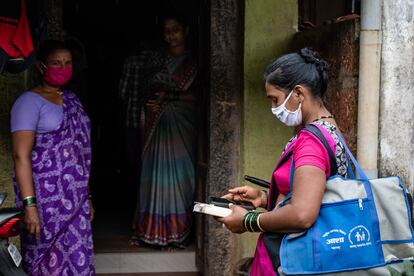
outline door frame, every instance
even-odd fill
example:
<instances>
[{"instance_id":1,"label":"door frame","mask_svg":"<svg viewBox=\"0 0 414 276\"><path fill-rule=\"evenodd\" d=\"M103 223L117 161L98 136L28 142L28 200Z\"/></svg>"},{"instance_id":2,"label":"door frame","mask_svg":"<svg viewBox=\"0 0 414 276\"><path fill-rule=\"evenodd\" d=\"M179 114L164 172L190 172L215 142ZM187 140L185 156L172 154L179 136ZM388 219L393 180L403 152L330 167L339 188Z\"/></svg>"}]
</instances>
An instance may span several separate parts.
<instances>
[{"instance_id":1,"label":"door frame","mask_svg":"<svg viewBox=\"0 0 414 276\"><path fill-rule=\"evenodd\" d=\"M225 193L239 181L240 175L240 153L243 93L243 79L244 9L245 1L235 0L207 0L210 10L210 22L209 66L209 95L207 95L207 128L206 179L202 194L206 200L207 195L221 195ZM236 236L231 234L211 217L203 215L202 226L204 234L197 238L203 244L199 269L203 275L228 275L233 273L235 263L238 259L238 250ZM43 0L43 12L47 19L47 30L48 38L60 38L62 34L62 0Z\"/></svg>"},{"instance_id":2,"label":"door frame","mask_svg":"<svg viewBox=\"0 0 414 276\"><path fill-rule=\"evenodd\" d=\"M208 167L205 191L205 199L208 195L219 196L224 194L240 180L240 155L243 91L243 71L244 19L244 1L236 0L215 0L210 2L210 75L210 86L208 116ZM238 254L237 238L219 223L209 216L203 216L204 220L203 251L203 266L198 269L205 275L233 275L234 265L239 258Z\"/></svg>"}]
</instances>

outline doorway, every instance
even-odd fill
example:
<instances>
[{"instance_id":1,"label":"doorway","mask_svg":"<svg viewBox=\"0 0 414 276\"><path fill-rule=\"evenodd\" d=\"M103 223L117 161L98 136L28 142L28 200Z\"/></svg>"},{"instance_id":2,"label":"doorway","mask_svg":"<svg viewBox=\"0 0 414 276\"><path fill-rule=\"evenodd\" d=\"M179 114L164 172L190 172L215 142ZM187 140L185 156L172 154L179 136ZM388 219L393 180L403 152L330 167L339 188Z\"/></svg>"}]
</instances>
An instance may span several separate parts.
<instances>
[{"instance_id":1,"label":"doorway","mask_svg":"<svg viewBox=\"0 0 414 276\"><path fill-rule=\"evenodd\" d=\"M156 49L162 45L163 41L160 21L163 15L176 14L185 15L190 27L190 46L198 62L198 77L199 87L197 103L198 146L196 168L197 175L196 200L204 200L204 186L207 164L207 140L208 79L209 11L209 0L163 0L141 1L114 0L97 2L76 0L63 0L63 28L67 37L71 37L80 42L85 53L83 68L83 78L78 84L80 98L92 122L93 159L90 185L96 212L93 224L95 248L95 252L130 252L155 250L150 248L141 249L130 246L129 241L133 216L137 200L137 184L129 181L126 159L125 138L125 108L119 97L118 87L124 61L128 56L135 55L141 50ZM194 250L197 236L193 230L193 241L188 250ZM196 223L203 223L199 219Z\"/></svg>"}]
</instances>

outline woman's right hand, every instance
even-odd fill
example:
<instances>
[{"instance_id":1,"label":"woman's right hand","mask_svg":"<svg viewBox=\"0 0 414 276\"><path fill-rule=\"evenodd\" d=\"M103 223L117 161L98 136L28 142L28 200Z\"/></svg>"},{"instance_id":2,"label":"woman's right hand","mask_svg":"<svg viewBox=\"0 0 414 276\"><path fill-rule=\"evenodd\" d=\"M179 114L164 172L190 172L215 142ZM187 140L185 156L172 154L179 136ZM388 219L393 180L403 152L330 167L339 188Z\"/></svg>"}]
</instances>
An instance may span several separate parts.
<instances>
[{"instance_id":1,"label":"woman's right hand","mask_svg":"<svg viewBox=\"0 0 414 276\"><path fill-rule=\"evenodd\" d=\"M262 191L249 186L240 186L242 187L237 187L229 190L229 193L223 196L223 198L224 198L238 202L247 201L252 203L256 208L259 207L265 207L267 203L267 201L266 194Z\"/></svg>"},{"instance_id":2,"label":"woman's right hand","mask_svg":"<svg viewBox=\"0 0 414 276\"><path fill-rule=\"evenodd\" d=\"M40 239L40 219L37 207L34 204L33 206L29 206L25 207L24 223L26 224L27 230L29 233L35 235L36 239Z\"/></svg>"},{"instance_id":3,"label":"woman's right hand","mask_svg":"<svg viewBox=\"0 0 414 276\"><path fill-rule=\"evenodd\" d=\"M145 104L147 109L148 110L153 113L156 113L160 111L161 109L160 103L158 101L154 100L150 100Z\"/></svg>"},{"instance_id":4,"label":"woman's right hand","mask_svg":"<svg viewBox=\"0 0 414 276\"><path fill-rule=\"evenodd\" d=\"M148 100L145 105L148 110L153 113L157 113L161 110L161 106L164 101L165 101L166 93L164 92L158 92L156 93L155 94L156 97L157 98Z\"/></svg>"}]
</instances>

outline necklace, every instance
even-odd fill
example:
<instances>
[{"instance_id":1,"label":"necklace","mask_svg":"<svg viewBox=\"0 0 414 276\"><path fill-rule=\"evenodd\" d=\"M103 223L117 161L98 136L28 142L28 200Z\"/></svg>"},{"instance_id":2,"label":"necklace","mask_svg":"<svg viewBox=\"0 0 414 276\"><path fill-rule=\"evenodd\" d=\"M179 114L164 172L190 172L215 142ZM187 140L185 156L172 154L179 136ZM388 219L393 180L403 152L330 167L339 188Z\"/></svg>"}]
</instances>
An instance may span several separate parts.
<instances>
[{"instance_id":1,"label":"necklace","mask_svg":"<svg viewBox=\"0 0 414 276\"><path fill-rule=\"evenodd\" d=\"M55 90L57 91L46 91L47 93L56 94L60 96L62 96L64 92L60 90Z\"/></svg>"},{"instance_id":2,"label":"necklace","mask_svg":"<svg viewBox=\"0 0 414 276\"><path fill-rule=\"evenodd\" d=\"M64 92L63 91L59 89L55 90L50 90L43 88L44 92L46 92L48 94L57 94L58 96L62 96Z\"/></svg>"},{"instance_id":3,"label":"necklace","mask_svg":"<svg viewBox=\"0 0 414 276\"><path fill-rule=\"evenodd\" d=\"M332 118L332 119L336 117L333 115L325 115L327 116L322 116L314 120L313 122L324 119L328 119Z\"/></svg>"}]
</instances>

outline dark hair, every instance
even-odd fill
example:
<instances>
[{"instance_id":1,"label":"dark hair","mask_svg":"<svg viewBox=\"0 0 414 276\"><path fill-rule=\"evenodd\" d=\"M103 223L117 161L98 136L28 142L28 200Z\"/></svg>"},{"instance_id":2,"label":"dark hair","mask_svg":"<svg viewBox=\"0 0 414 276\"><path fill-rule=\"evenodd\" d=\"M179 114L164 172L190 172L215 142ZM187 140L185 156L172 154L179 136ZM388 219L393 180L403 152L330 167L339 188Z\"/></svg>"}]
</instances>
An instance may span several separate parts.
<instances>
[{"instance_id":1,"label":"dark hair","mask_svg":"<svg viewBox=\"0 0 414 276\"><path fill-rule=\"evenodd\" d=\"M165 22L168 20L174 20L180 24L183 28L184 30L189 26L187 20L184 16L177 14L171 14L164 16L162 20L163 26L161 27L164 27Z\"/></svg>"},{"instance_id":2,"label":"dark hair","mask_svg":"<svg viewBox=\"0 0 414 276\"><path fill-rule=\"evenodd\" d=\"M44 64L46 61L48 56L56 51L61 50L66 50L70 52L71 52L71 50L64 42L57 40L44 40L39 46L38 51L37 49L36 59L42 61Z\"/></svg>"},{"instance_id":3,"label":"dark hair","mask_svg":"<svg viewBox=\"0 0 414 276\"><path fill-rule=\"evenodd\" d=\"M297 53L292 53L281 56L272 62L266 69L264 73L264 80L268 83L290 92L295 86L299 84L307 86L315 97L323 98L324 94L326 91L328 83L328 76L327 72L328 68L328 63L320 58L319 54L310 48L303 48Z\"/></svg>"}]
</instances>

